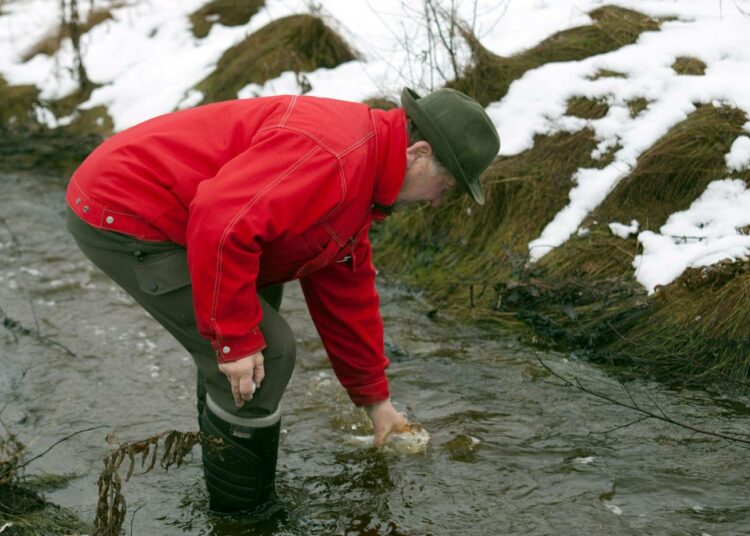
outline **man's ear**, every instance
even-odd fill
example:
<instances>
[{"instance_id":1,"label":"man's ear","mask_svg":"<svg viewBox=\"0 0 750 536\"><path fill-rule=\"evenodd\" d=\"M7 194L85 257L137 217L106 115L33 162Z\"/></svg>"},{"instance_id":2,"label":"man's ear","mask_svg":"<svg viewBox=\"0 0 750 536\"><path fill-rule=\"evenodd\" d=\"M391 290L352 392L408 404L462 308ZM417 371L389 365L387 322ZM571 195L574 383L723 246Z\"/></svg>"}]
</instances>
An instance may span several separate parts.
<instances>
[{"instance_id":1,"label":"man's ear","mask_svg":"<svg viewBox=\"0 0 750 536\"><path fill-rule=\"evenodd\" d=\"M407 160L415 160L422 157L428 157L432 155L432 150L430 144L424 140L416 142L407 148Z\"/></svg>"}]
</instances>

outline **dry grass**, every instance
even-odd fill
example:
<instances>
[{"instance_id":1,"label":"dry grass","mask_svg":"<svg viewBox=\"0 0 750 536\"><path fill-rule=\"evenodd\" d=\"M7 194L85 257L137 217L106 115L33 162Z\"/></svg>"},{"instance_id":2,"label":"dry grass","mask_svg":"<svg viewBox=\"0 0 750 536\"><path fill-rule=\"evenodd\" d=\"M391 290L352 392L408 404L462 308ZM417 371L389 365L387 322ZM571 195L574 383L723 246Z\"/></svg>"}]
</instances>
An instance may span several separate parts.
<instances>
[{"instance_id":1,"label":"dry grass","mask_svg":"<svg viewBox=\"0 0 750 536\"><path fill-rule=\"evenodd\" d=\"M373 98L366 99L363 103L374 109L389 110L399 107L400 105L386 98L382 97L371 97Z\"/></svg>"},{"instance_id":2,"label":"dry grass","mask_svg":"<svg viewBox=\"0 0 750 536\"><path fill-rule=\"evenodd\" d=\"M686 57L678 57L672 66L673 70L680 75L685 75L702 76L705 74L706 64L700 59L692 57Z\"/></svg>"},{"instance_id":3,"label":"dry grass","mask_svg":"<svg viewBox=\"0 0 750 536\"><path fill-rule=\"evenodd\" d=\"M566 115L578 117L585 119L600 119L607 115L609 107L605 99L592 99L587 97L575 96L567 100L567 106Z\"/></svg>"},{"instance_id":4,"label":"dry grass","mask_svg":"<svg viewBox=\"0 0 750 536\"><path fill-rule=\"evenodd\" d=\"M602 222L639 220L642 229L657 230L673 212L686 209L705 189L709 182L723 178L726 174L725 156L736 138L743 133L742 127L747 120L745 113L734 108L706 105L700 107L668 132L640 157L635 170L614 189L607 198L594 212L589 219Z\"/></svg>"},{"instance_id":5,"label":"dry grass","mask_svg":"<svg viewBox=\"0 0 750 536\"><path fill-rule=\"evenodd\" d=\"M33 85L9 85L4 78L0 77L0 107L0 125L5 125L10 126L27 123L35 120L34 109L39 103L39 95L40 91Z\"/></svg>"},{"instance_id":6,"label":"dry grass","mask_svg":"<svg viewBox=\"0 0 750 536\"><path fill-rule=\"evenodd\" d=\"M608 69L600 69L589 79L593 80L597 80L601 78L626 78L625 74L620 72Z\"/></svg>"},{"instance_id":7,"label":"dry grass","mask_svg":"<svg viewBox=\"0 0 750 536\"><path fill-rule=\"evenodd\" d=\"M697 381L704 385L708 383L723 384L737 391L738 383L750 381L750 264L746 261L720 263L707 268L689 269L673 283L660 289L650 301L648 315L638 322L617 326L622 336L614 341L609 350L632 356L637 363L644 363L662 378L671 381Z\"/></svg>"},{"instance_id":8,"label":"dry grass","mask_svg":"<svg viewBox=\"0 0 750 536\"><path fill-rule=\"evenodd\" d=\"M158 464L167 471L173 465L179 467L191 452L194 446L203 441L220 446L222 442L215 438L206 438L197 432L169 431L155 435L143 440L122 444L112 451L104 460L104 467L98 480L99 497L93 533L97 536L120 536L127 509L126 501L122 491L122 484L130 479L136 469L138 457L143 474L150 471ZM127 463L128 469L124 479L120 473L123 463ZM163 452L159 458L160 447Z\"/></svg>"},{"instance_id":9,"label":"dry grass","mask_svg":"<svg viewBox=\"0 0 750 536\"><path fill-rule=\"evenodd\" d=\"M537 137L533 148L513 157L497 159L485 173L482 180L485 189L486 205L478 208L467 196L457 194L437 209L426 209L394 215L378 233L375 251L378 265L397 273L399 278L411 284L425 288L440 308L457 309L493 310L497 301L495 285L522 271L528 256L527 243L541 232L552 216L567 204L572 174L581 166L593 164L590 155L595 146L592 131L584 131Z\"/></svg>"},{"instance_id":10,"label":"dry grass","mask_svg":"<svg viewBox=\"0 0 750 536\"><path fill-rule=\"evenodd\" d=\"M265 4L265 0L213 0L190 15L190 19L192 26L192 31L196 38L202 38L208 35L214 23L219 23L225 26L239 26L247 23L253 15L259 11Z\"/></svg>"},{"instance_id":11,"label":"dry grass","mask_svg":"<svg viewBox=\"0 0 750 536\"><path fill-rule=\"evenodd\" d=\"M70 29L67 25L60 25L51 31L23 55L22 61L27 62L38 54L53 55L58 51L62 43L66 38L70 38ZM96 26L108 20L112 19L111 9L124 4L116 3L106 8L98 7L91 10L87 18L83 23L79 25L79 32L82 36Z\"/></svg>"},{"instance_id":12,"label":"dry grass","mask_svg":"<svg viewBox=\"0 0 750 536\"><path fill-rule=\"evenodd\" d=\"M0 438L0 527L6 527L4 534L31 536L63 536L88 533L90 528L68 510L50 504L34 490L34 484L38 485L41 479L37 478L32 482L26 477L19 474L25 458L26 448L12 433ZM54 481L59 483L59 479L49 478L43 479L47 487Z\"/></svg>"},{"instance_id":13,"label":"dry grass","mask_svg":"<svg viewBox=\"0 0 750 536\"><path fill-rule=\"evenodd\" d=\"M636 117L649 106L649 101L642 97L638 97L640 98L633 99L627 102L631 117L634 118Z\"/></svg>"},{"instance_id":14,"label":"dry grass","mask_svg":"<svg viewBox=\"0 0 750 536\"><path fill-rule=\"evenodd\" d=\"M294 15L273 21L224 53L212 74L197 85L197 89L204 93L204 103L236 98L239 90L251 83L262 84L286 71L309 72L322 67L331 68L357 57L344 40L324 24L322 20L311 15Z\"/></svg>"},{"instance_id":15,"label":"dry grass","mask_svg":"<svg viewBox=\"0 0 750 536\"><path fill-rule=\"evenodd\" d=\"M528 51L511 57L501 57L492 53L481 45L472 35L464 34L473 52L473 64L462 77L448 85L474 97L485 106L492 102L500 100L506 93L511 83L527 71L552 62L575 61L614 50L635 42L642 32L659 30L659 22L637 12L614 6L605 6L591 12L590 16L594 19L594 24L570 29L555 34ZM609 76L617 75L610 71Z\"/></svg>"}]
</instances>

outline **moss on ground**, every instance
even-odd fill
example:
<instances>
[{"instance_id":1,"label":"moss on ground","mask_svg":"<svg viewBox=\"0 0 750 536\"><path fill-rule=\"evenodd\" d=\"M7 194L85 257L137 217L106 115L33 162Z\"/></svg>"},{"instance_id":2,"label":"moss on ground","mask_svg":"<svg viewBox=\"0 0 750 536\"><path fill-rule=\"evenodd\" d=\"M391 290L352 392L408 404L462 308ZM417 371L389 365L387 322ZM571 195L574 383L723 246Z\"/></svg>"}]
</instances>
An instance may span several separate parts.
<instances>
[{"instance_id":1,"label":"moss on ground","mask_svg":"<svg viewBox=\"0 0 750 536\"><path fill-rule=\"evenodd\" d=\"M62 43L66 38L70 38L70 27L66 24L60 24L46 35L23 55L22 59L25 63L38 54L53 55L59 50ZM111 9L123 4L116 3L105 8L103 7L96 7L90 11L85 21L79 25L79 32L81 36L86 33L96 26L108 20L112 19Z\"/></svg>"},{"instance_id":2,"label":"moss on ground","mask_svg":"<svg viewBox=\"0 0 750 536\"><path fill-rule=\"evenodd\" d=\"M659 21L634 11L614 6L605 6L590 12L594 24L570 29L555 34L528 51L511 57L499 57L482 46L478 40L469 34L465 35L473 53L473 65L457 80L453 81L449 85L474 97L485 106L492 102L500 100L506 93L511 83L527 71L552 62L575 61L614 50L635 42L642 32L659 30ZM611 70L609 76L616 75Z\"/></svg>"},{"instance_id":3,"label":"moss on ground","mask_svg":"<svg viewBox=\"0 0 750 536\"><path fill-rule=\"evenodd\" d=\"M192 31L196 38L202 38L208 35L214 23L219 23L225 26L237 26L245 24L265 5L265 0L213 0L190 15L190 19L192 26Z\"/></svg>"},{"instance_id":4,"label":"moss on ground","mask_svg":"<svg viewBox=\"0 0 750 536\"><path fill-rule=\"evenodd\" d=\"M688 75L701 76L705 74L706 64L698 58L681 56L677 58L675 62L673 63L672 68L678 75Z\"/></svg>"},{"instance_id":5,"label":"moss on ground","mask_svg":"<svg viewBox=\"0 0 750 536\"><path fill-rule=\"evenodd\" d=\"M357 57L347 43L324 23L320 18L310 15L293 15L272 22L246 38L244 41L226 51L219 61L214 72L196 86L204 95L203 103L212 102L236 98L239 90L251 83L262 84L286 71L309 72L319 68L332 68Z\"/></svg>"}]
</instances>

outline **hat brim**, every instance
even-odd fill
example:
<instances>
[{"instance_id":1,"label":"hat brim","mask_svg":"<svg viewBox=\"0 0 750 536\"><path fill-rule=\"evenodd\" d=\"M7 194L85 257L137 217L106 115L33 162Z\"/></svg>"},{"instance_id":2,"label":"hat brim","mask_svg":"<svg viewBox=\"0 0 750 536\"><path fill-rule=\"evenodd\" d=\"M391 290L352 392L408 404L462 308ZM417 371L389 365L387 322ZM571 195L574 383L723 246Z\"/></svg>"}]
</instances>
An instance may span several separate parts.
<instances>
[{"instance_id":1,"label":"hat brim","mask_svg":"<svg viewBox=\"0 0 750 536\"><path fill-rule=\"evenodd\" d=\"M483 205L485 201L484 193L478 179L474 181L470 181L464 172L450 144L437 125L422 108L417 101L421 98L418 94L406 86L401 93L401 102L409 117L431 145L434 151L442 162L459 182L476 203Z\"/></svg>"}]
</instances>

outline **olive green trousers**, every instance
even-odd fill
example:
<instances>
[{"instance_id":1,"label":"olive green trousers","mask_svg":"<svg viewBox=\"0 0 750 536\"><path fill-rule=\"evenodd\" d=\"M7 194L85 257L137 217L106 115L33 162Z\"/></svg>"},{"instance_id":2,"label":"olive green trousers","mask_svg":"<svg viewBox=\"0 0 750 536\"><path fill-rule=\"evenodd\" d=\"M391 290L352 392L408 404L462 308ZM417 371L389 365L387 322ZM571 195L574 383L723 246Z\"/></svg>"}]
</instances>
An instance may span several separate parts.
<instances>
[{"instance_id":1,"label":"olive green trousers","mask_svg":"<svg viewBox=\"0 0 750 536\"><path fill-rule=\"evenodd\" d=\"M209 342L199 334L194 317L192 289L185 248L174 243L142 241L123 234L97 229L85 223L67 207L66 224L81 250L91 261L129 294L191 354L198 369L198 392L200 406L203 389L207 395L206 402L215 414L226 421L243 426L261 427L272 425L279 419L281 399L293 371L296 353L294 336L288 324L278 313L283 291L282 284L258 289L264 317L260 327L268 346L263 350L265 378L251 400L238 409L235 405L228 380L219 370L214 351Z\"/></svg>"}]
</instances>

